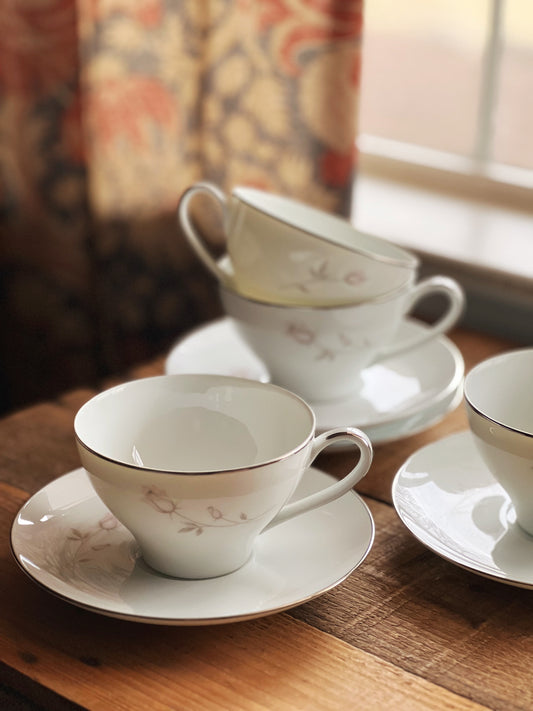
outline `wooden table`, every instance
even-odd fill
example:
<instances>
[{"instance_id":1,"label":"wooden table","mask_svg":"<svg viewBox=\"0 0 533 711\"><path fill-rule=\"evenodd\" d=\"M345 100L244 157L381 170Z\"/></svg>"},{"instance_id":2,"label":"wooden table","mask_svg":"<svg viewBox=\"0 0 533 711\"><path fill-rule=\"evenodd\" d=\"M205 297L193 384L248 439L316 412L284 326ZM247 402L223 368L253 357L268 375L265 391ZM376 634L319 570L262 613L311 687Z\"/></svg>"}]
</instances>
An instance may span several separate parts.
<instances>
[{"instance_id":1,"label":"wooden table","mask_svg":"<svg viewBox=\"0 0 533 711\"><path fill-rule=\"evenodd\" d=\"M375 544L363 564L337 588L290 611L250 621L209 627L170 627L140 624L101 616L66 603L37 586L18 569L9 548L10 526L20 506L39 488L61 474L79 466L73 435L74 412L94 393L85 389L19 412L0 421L1 554L0 677L4 686L0 709L93 709L98 711L183 709L187 711L217 709L409 709L501 709L533 709L533 592L482 578L443 560L416 541L401 522L391 504L391 480L400 466L418 447L467 426L462 406L426 432L377 448L371 473L357 486L374 515L376 530ZM467 370L485 357L513 346L509 343L458 329L451 336L464 355ZM336 473L346 469L345 453L324 454L319 467ZM128 374L135 377L161 373L162 360Z\"/></svg>"}]
</instances>

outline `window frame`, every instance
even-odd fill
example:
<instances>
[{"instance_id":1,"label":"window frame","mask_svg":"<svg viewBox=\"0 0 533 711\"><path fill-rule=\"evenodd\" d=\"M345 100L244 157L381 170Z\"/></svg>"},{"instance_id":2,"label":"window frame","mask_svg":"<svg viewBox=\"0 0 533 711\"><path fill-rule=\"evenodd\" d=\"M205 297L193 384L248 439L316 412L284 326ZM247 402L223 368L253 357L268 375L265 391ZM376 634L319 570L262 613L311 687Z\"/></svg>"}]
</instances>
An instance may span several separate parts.
<instances>
[{"instance_id":1,"label":"window frame","mask_svg":"<svg viewBox=\"0 0 533 711\"><path fill-rule=\"evenodd\" d=\"M352 221L356 228L396 240L422 257L422 276L442 272L457 279L465 288L467 303L463 324L533 346L533 260L527 265L525 277L521 263L519 273L506 273L495 256L493 263L480 265L466 245L452 254L443 252L441 244L432 243L430 224L427 225L427 240L414 239L408 227L410 215L416 221L417 198L425 199L429 191L443 198L446 208L434 218L446 220L451 215L450 230L461 220L467 220L465 209L484 213L489 219L496 206L500 207L505 218L502 223L506 225L497 236L501 243L517 251L517 264L521 259L520 251L524 234L524 217L531 218L531 238L533 242L533 171L494 162L492 158L493 122L497 106L499 71L502 56L504 0L491 0L489 29L484 50L476 129L476 137L471 156L462 156L363 133L357 139L359 161L354 186ZM392 215L388 223L379 204L380 182L393 198L395 187L409 198L402 210L408 213L400 235ZM513 217L521 237L513 244ZM368 204L357 210L360 197L367 199ZM483 240L483 227L479 228L479 238Z\"/></svg>"},{"instance_id":2,"label":"window frame","mask_svg":"<svg viewBox=\"0 0 533 711\"><path fill-rule=\"evenodd\" d=\"M533 171L493 161L494 128L498 103L498 88L504 43L504 30L503 17L507 0L488 0L488 27L481 65L480 88L474 142L470 156L463 156L369 134L361 134L358 139L359 164L361 169L373 175L381 175L387 179L398 179L452 193L459 193L464 196L498 202L520 209L530 210L533 202Z\"/></svg>"}]
</instances>

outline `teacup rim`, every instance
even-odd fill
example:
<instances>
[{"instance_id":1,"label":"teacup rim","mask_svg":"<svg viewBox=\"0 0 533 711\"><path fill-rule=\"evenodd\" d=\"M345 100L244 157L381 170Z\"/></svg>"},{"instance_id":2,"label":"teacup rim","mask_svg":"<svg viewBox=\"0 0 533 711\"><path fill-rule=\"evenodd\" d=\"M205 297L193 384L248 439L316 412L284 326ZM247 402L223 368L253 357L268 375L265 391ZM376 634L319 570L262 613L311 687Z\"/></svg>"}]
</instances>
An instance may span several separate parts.
<instances>
[{"instance_id":1,"label":"teacup rim","mask_svg":"<svg viewBox=\"0 0 533 711\"><path fill-rule=\"evenodd\" d=\"M472 399L468 394L468 386L471 381L480 371L499 361L506 360L527 352L531 353L533 360L533 348L525 346L501 353L483 360L474 366L465 376L463 386L463 394L465 402L471 410L485 420L515 434L533 439L533 432L507 424L497 417L490 415L482 408L474 403Z\"/></svg>"},{"instance_id":2,"label":"teacup rim","mask_svg":"<svg viewBox=\"0 0 533 711\"><path fill-rule=\"evenodd\" d=\"M468 398L465 393L465 401L470 408L478 415L485 420L498 426L510 432L529 438L533 439L533 431L529 432L526 430L520 429L504 423L496 418L492 417L474 405Z\"/></svg>"},{"instance_id":3,"label":"teacup rim","mask_svg":"<svg viewBox=\"0 0 533 711\"><path fill-rule=\"evenodd\" d=\"M241 377L198 372L199 373L185 373L165 374L132 379L106 389L98 393L85 402L78 410L74 418L74 432L76 442L86 451L99 459L132 471L176 477L181 476L191 477L196 476L204 477L209 476L219 477L256 469L274 464L286 460L306 447L316 434L316 417L314 411L304 399L292 391L276 384L263 382ZM114 392L136 383L159 380L181 380L199 377L217 381L232 382L239 382L247 385L279 392L301 404L311 419L311 425L305 439L296 446L280 455L244 466L199 471L195 470L173 470L148 466L143 466L104 454L86 443L80 434L77 425L79 417L84 409Z\"/></svg>"},{"instance_id":4,"label":"teacup rim","mask_svg":"<svg viewBox=\"0 0 533 711\"><path fill-rule=\"evenodd\" d=\"M315 207L295 198L268 191L246 186L235 186L232 190L232 195L236 197L250 208L284 224L296 228L305 234L326 243L331 244L352 253L357 253L375 261L407 269L415 269L420 266L420 260L417 255L397 245L391 240L378 236L357 228L348 220L340 216ZM391 256L384 254L376 254L369 250L357 245L351 245L324 235L307 227L303 227L299 224L254 203L252 199L253 195L265 195L275 200L293 202L311 212L320 214L322 219L341 224L344 228L345 222L354 232L382 243L399 255Z\"/></svg>"}]
</instances>

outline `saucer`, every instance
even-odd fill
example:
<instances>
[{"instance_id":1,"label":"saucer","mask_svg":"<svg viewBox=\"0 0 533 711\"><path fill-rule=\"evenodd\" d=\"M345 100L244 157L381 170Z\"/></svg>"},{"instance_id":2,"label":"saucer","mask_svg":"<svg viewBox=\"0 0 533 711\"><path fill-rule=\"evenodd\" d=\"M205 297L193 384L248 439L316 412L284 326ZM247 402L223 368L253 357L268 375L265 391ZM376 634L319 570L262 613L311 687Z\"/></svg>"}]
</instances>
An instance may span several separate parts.
<instances>
[{"instance_id":1,"label":"saucer","mask_svg":"<svg viewBox=\"0 0 533 711\"><path fill-rule=\"evenodd\" d=\"M170 578L149 568L139 556L133 537L112 515L96 495L83 469L77 469L53 481L30 498L19 512L12 526L11 545L16 561L27 575L50 592L67 601L85 609L113 617L145 623L172 625L200 625L233 622L269 615L306 602L338 585L363 562L371 548L374 537L374 523L366 503L352 490L334 502L285 522L260 535L252 559L236 572L221 577L204 580L189 580ZM335 478L316 469L308 469L294 496L301 497L331 484Z\"/></svg>"},{"instance_id":2,"label":"saucer","mask_svg":"<svg viewBox=\"0 0 533 711\"><path fill-rule=\"evenodd\" d=\"M361 390L343 400L309 403L314 411L319 432L350 424L364 430L374 444L392 441L426 429L439 421L461 402L464 363L461 353L449 339L441 336L411 351L380 360L361 372ZM269 376L267 368L240 337L232 320L226 316L189 333L175 345L166 359L165 373L182 373L199 372L241 376L268 382ZM426 326L411 318L401 325L397 338L402 339L412 336Z\"/></svg>"},{"instance_id":3,"label":"saucer","mask_svg":"<svg viewBox=\"0 0 533 711\"><path fill-rule=\"evenodd\" d=\"M407 460L395 476L392 489L394 506L400 518L413 535L425 546L447 560L477 574L518 587L533 588L533 539L516 524L515 512L508 496L486 467L477 451L469 430L443 438L420 449Z\"/></svg>"}]
</instances>

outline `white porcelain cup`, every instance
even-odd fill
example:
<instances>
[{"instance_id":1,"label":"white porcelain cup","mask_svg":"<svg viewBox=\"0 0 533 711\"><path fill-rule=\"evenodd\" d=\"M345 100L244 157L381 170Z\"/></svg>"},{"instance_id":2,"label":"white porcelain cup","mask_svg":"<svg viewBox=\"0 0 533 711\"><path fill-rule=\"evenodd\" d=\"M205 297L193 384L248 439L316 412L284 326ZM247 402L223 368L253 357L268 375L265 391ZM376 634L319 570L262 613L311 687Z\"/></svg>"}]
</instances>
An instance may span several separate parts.
<instances>
[{"instance_id":1,"label":"white porcelain cup","mask_svg":"<svg viewBox=\"0 0 533 711\"><path fill-rule=\"evenodd\" d=\"M90 399L77 413L74 425L79 455L97 494L114 515L134 535L146 564L172 577L203 578L228 574L245 564L252 554L254 542L262 530L335 500L353 487L368 472L372 459L372 446L364 433L351 427L338 428L315 437L315 417L310 407L296 395L277 386L229 376L180 374L141 379L117 386ZM313 495L288 503L306 469L324 448L340 441L350 441L359 453L358 461L345 477Z\"/></svg>"},{"instance_id":2,"label":"white porcelain cup","mask_svg":"<svg viewBox=\"0 0 533 711\"><path fill-rule=\"evenodd\" d=\"M508 494L515 509L518 524L533 536L533 348L524 348L504 353L486 360L474 367L465 377L464 392L465 404L470 428L476 446L486 466Z\"/></svg>"},{"instance_id":3,"label":"white porcelain cup","mask_svg":"<svg viewBox=\"0 0 533 711\"><path fill-rule=\"evenodd\" d=\"M463 290L454 280L444 277L432 277L415 284L407 284L380 297L357 304L325 307L278 305L247 298L228 286L220 286L219 291L224 310L234 321L240 335L264 363L269 371L272 381L295 392L308 401L313 402L346 398L360 387L360 374L363 369L380 358L389 357L418 347L439 335L446 333L457 321L462 312L464 301ZM435 323L417 331L415 335L400 341L394 339L402 321L420 300L441 293L448 299L447 309Z\"/></svg>"},{"instance_id":4,"label":"white porcelain cup","mask_svg":"<svg viewBox=\"0 0 533 711\"><path fill-rule=\"evenodd\" d=\"M190 212L191 200L200 193L210 196L221 208L228 255L233 269L233 286L244 295L277 303L332 305L364 301L415 279L419 261L417 257L386 240L357 231L348 221L295 200L252 188L236 187L229 196L212 183L202 182L191 186L183 195L178 206L178 220L189 242L199 258L221 283L226 283L227 275L192 222Z\"/></svg>"}]
</instances>

